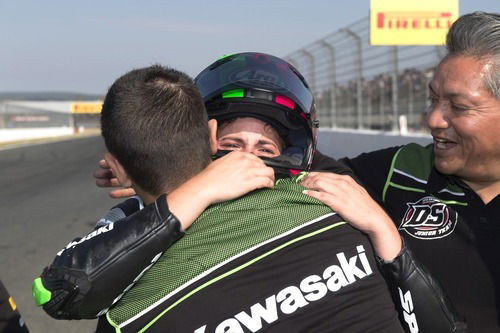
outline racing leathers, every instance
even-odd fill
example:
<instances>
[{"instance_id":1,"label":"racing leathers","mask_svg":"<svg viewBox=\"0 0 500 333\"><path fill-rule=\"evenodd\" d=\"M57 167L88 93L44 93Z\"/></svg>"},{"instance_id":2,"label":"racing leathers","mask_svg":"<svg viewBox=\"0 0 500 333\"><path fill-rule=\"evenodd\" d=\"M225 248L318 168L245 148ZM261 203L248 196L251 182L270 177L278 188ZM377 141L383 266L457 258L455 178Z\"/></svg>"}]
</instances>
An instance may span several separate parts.
<instances>
[{"instance_id":1,"label":"racing leathers","mask_svg":"<svg viewBox=\"0 0 500 333\"><path fill-rule=\"evenodd\" d=\"M94 230L82 238L78 238L69 243L65 248L58 252L52 264L45 268L40 278L35 279L33 286L34 299L38 306L43 304L44 310L53 317L59 319L83 319L94 318L106 312L107 308L113 304L132 282L140 277L142 272L150 265L156 255L164 251L176 240L182 236L179 220L169 212L164 194L156 202L130 216L123 218L119 222L101 221ZM138 201L130 198L125 205L121 205L120 210L124 213L139 209Z\"/></svg>"},{"instance_id":2,"label":"racing leathers","mask_svg":"<svg viewBox=\"0 0 500 333\"><path fill-rule=\"evenodd\" d=\"M116 302L124 292L151 264L159 253L166 250L173 241L181 236L178 222L167 210L165 197L160 197L155 204L146 207L141 211L113 225L112 229L98 234L93 237L85 236L86 240L68 247L58 255L51 266L44 271L41 278L53 294L61 297L53 297L44 305L44 309L51 315L57 318L93 318L106 312L110 305ZM422 267L413 261L410 250L405 247L401 254L392 263L382 263L382 269L388 276L396 302L400 309L400 316L407 332L465 332L465 325L455 313L438 286ZM348 173L346 169L327 157L316 153L316 169L330 170L334 169L341 173ZM164 238L165 242L151 246L144 244L155 238L146 237L153 230L158 230L156 239ZM127 201L116 208L129 212L140 207L133 201ZM101 242L105 243L111 251L102 251ZM134 237L124 237L127 227ZM103 294L101 289L92 285L106 286L106 290ZM170 227L158 228L162 223L166 224ZM100 257L101 261L89 260L95 257ZM88 260L75 260L71 258L88 258ZM140 228L133 224L143 224ZM130 257L136 258L141 257L141 261ZM431 326L432 330L425 330ZM61 254L65 259L60 259Z\"/></svg>"},{"instance_id":3,"label":"racing leathers","mask_svg":"<svg viewBox=\"0 0 500 333\"><path fill-rule=\"evenodd\" d=\"M118 332L127 333L147 330L161 332L360 332L403 332L388 288L378 269L371 245L367 237L344 221L328 207L302 193L303 188L295 178L278 179L273 189L260 189L237 199L213 205L206 209L187 231L185 236L170 247L141 278L100 320L98 332L104 331L104 320Z\"/></svg>"}]
</instances>

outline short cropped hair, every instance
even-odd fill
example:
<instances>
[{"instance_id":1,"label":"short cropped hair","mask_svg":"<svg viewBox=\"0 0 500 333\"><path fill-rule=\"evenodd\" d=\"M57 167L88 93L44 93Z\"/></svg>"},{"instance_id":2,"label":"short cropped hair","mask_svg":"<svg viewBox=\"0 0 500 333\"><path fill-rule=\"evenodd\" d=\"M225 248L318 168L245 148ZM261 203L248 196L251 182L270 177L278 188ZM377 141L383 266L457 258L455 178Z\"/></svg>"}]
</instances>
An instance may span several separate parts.
<instances>
[{"instance_id":1,"label":"short cropped hair","mask_svg":"<svg viewBox=\"0 0 500 333\"><path fill-rule=\"evenodd\" d=\"M450 56L459 55L470 56L482 61L488 61L492 63L492 66L485 76L485 86L495 97L500 98L500 14L494 13L478 12L474 12L462 16L452 24L447 36L446 45Z\"/></svg>"},{"instance_id":2,"label":"short cropped hair","mask_svg":"<svg viewBox=\"0 0 500 333\"><path fill-rule=\"evenodd\" d=\"M116 157L134 183L150 194L159 195L175 188L206 167L211 158L206 111L202 97L192 79L182 72L157 65L150 67L132 70L116 80L110 88L104 100L101 116L101 130L108 151Z\"/></svg>"}]
</instances>

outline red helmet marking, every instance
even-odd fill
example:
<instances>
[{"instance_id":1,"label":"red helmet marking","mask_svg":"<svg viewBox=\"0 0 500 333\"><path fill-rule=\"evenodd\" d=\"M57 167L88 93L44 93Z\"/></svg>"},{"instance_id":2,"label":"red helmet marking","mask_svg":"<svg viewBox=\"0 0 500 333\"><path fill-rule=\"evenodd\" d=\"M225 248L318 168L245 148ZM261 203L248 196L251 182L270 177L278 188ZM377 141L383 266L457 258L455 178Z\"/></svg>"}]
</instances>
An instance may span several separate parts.
<instances>
[{"instance_id":1,"label":"red helmet marking","mask_svg":"<svg viewBox=\"0 0 500 333\"><path fill-rule=\"evenodd\" d=\"M280 95L276 95L275 102L288 108L293 110L295 106L295 102L287 97Z\"/></svg>"}]
</instances>

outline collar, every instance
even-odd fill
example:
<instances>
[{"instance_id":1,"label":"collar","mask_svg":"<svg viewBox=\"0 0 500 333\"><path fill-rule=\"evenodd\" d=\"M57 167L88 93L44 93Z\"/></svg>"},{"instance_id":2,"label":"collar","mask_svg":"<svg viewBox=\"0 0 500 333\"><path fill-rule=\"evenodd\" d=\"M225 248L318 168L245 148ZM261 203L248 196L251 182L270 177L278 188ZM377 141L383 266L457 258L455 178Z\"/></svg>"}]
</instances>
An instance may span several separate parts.
<instances>
[{"instance_id":1,"label":"collar","mask_svg":"<svg viewBox=\"0 0 500 333\"><path fill-rule=\"evenodd\" d=\"M451 175L446 175L441 173L434 167L433 167L430 175L427 182L426 189L426 193L436 193L443 189L448 187L449 185L453 185L458 186L465 190L471 191L470 187L459 178L455 176Z\"/></svg>"},{"instance_id":2,"label":"collar","mask_svg":"<svg viewBox=\"0 0 500 333\"><path fill-rule=\"evenodd\" d=\"M471 195L481 202L482 202L478 195L464 182L458 177L453 175L445 175L441 173L434 167L433 167L430 175L427 182L426 189L426 193L436 194L443 189L452 186L457 186L461 188L466 196L471 200ZM497 213L500 206L500 193L491 201L486 205L492 212L495 208Z\"/></svg>"}]
</instances>

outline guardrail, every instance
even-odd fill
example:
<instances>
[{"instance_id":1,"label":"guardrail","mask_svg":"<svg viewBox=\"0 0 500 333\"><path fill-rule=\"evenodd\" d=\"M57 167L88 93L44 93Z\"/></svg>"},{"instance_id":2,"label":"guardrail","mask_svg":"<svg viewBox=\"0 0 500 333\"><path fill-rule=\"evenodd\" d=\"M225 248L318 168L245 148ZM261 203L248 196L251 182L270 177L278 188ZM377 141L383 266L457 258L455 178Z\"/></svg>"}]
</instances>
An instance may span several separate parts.
<instances>
[{"instance_id":1,"label":"guardrail","mask_svg":"<svg viewBox=\"0 0 500 333\"><path fill-rule=\"evenodd\" d=\"M334 128L374 129L378 130L418 132L425 131L423 121L428 99L428 85L434 73L434 68L446 52L445 48L440 46L369 46L369 18L363 18L316 41L284 57L290 62L306 77L315 96L321 127Z\"/></svg>"}]
</instances>

